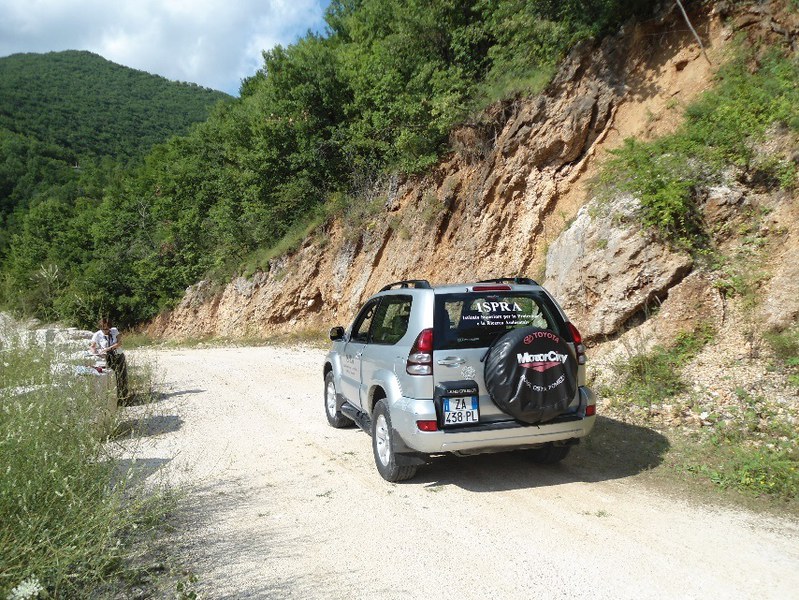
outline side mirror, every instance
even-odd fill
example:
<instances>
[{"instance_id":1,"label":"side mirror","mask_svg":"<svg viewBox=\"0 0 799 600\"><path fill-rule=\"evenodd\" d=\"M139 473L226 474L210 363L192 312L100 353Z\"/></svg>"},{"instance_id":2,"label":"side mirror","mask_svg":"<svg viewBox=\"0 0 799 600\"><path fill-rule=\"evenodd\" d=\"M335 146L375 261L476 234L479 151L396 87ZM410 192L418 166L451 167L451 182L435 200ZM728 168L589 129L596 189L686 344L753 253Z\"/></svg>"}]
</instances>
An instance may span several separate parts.
<instances>
[{"instance_id":1,"label":"side mirror","mask_svg":"<svg viewBox=\"0 0 799 600\"><path fill-rule=\"evenodd\" d=\"M340 326L335 327L331 328L329 336L332 341L337 341L345 339L345 332L344 328Z\"/></svg>"}]
</instances>

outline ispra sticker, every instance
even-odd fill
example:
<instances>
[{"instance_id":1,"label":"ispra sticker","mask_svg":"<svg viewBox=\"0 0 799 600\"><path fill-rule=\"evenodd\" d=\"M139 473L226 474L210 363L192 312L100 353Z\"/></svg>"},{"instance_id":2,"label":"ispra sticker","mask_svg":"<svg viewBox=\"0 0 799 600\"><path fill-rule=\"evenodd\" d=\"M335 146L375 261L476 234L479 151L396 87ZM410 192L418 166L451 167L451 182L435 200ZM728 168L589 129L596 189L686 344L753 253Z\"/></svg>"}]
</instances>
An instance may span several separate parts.
<instances>
[{"instance_id":1,"label":"ispra sticker","mask_svg":"<svg viewBox=\"0 0 799 600\"><path fill-rule=\"evenodd\" d=\"M486 300L475 302L472 308L475 312L463 315L463 322L472 322L475 326L488 327L500 327L513 328L523 326L546 326L546 321L541 314L536 305L530 306L530 302L525 302L525 306L513 300Z\"/></svg>"}]
</instances>

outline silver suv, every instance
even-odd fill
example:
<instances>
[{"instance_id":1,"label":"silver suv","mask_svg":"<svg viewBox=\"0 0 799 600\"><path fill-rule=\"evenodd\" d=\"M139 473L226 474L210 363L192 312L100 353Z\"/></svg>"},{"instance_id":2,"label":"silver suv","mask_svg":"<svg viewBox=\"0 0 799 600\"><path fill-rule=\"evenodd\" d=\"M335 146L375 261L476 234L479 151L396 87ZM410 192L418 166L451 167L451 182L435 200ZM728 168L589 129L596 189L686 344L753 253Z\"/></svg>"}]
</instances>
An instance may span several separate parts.
<instances>
[{"instance_id":1,"label":"silver suv","mask_svg":"<svg viewBox=\"0 0 799 600\"><path fill-rule=\"evenodd\" d=\"M430 455L445 453L468 454L528 448L534 461L552 463L562 460L572 446L592 430L595 419L595 398L585 383L585 351L580 334L547 291L531 279L517 277L433 287L421 279L389 284L365 303L348 330L336 326L329 331L333 344L324 364L325 408L329 425L339 428L356 424L371 435L376 466L383 479L394 482L410 479Z\"/></svg>"}]
</instances>

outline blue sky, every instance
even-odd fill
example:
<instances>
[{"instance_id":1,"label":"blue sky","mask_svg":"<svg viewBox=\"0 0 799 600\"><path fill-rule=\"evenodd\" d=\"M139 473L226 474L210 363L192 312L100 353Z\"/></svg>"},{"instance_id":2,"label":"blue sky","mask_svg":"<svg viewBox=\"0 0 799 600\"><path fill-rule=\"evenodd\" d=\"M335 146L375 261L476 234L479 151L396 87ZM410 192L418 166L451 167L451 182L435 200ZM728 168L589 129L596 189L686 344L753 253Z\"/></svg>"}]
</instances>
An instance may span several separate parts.
<instances>
[{"instance_id":1,"label":"blue sky","mask_svg":"<svg viewBox=\"0 0 799 600\"><path fill-rule=\"evenodd\" d=\"M242 78L252 75L262 65L262 51L278 44L288 45L310 30L324 31L323 12L330 0L0 0L0 57L22 52L45 52L71 49L92 51L116 63L160 75L173 80L192 82L236 95Z\"/></svg>"}]
</instances>

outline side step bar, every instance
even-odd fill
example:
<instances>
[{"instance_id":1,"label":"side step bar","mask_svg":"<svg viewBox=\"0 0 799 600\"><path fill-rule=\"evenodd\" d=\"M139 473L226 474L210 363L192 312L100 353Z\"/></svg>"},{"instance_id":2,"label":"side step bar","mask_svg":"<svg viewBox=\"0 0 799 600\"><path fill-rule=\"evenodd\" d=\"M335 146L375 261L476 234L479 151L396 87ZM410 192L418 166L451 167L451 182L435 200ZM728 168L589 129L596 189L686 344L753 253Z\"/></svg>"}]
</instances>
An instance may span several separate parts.
<instances>
[{"instance_id":1,"label":"side step bar","mask_svg":"<svg viewBox=\"0 0 799 600\"><path fill-rule=\"evenodd\" d=\"M364 431L371 436L371 420L368 414L359 410L359 409L347 401L343 401L340 409L343 414L352 420Z\"/></svg>"}]
</instances>

